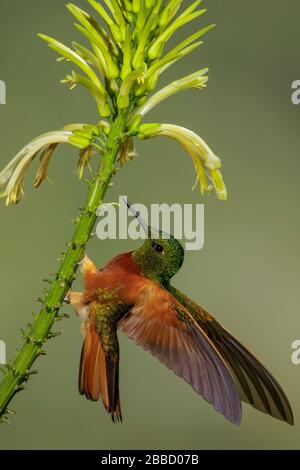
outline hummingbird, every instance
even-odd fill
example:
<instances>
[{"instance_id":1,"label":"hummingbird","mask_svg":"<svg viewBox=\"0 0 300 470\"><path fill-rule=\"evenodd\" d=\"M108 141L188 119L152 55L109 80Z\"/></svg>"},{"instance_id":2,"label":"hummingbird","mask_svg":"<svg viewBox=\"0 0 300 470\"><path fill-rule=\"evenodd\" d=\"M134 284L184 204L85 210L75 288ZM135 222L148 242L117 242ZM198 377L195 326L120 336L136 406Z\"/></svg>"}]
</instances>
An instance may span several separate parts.
<instances>
[{"instance_id":1,"label":"hummingbird","mask_svg":"<svg viewBox=\"0 0 300 470\"><path fill-rule=\"evenodd\" d=\"M181 269L184 259L184 250L180 242L172 236L148 226L131 204L127 203L129 209L139 221L147 235L143 245L134 251L122 254L112 260L100 270L86 255L81 264L84 281L84 292L69 292L66 301L73 306L83 323L82 330L84 338L80 361L79 380L79 392L92 402L102 400L104 407L114 422L122 421L119 386L119 353L118 330L149 352L167 367L188 383L200 395L228 420L236 425L240 425L242 414L241 401L248 403L256 409L291 425L294 423L292 408L281 386L263 364L207 311L171 284L171 279Z\"/></svg>"}]
</instances>

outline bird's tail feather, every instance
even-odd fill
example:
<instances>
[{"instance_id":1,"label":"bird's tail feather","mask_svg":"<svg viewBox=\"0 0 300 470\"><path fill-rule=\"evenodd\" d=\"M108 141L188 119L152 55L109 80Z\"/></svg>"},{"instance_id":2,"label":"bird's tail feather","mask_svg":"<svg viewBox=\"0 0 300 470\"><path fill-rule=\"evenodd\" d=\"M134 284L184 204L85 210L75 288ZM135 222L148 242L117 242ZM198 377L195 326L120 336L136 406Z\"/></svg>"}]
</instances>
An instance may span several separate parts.
<instances>
[{"instance_id":1,"label":"bird's tail feather","mask_svg":"<svg viewBox=\"0 0 300 470\"><path fill-rule=\"evenodd\" d=\"M105 351L101 343L101 341L96 329L95 325L91 323L86 327L84 343L82 349L80 364L79 381L79 389L80 393L90 400L97 401L102 398L103 404L107 412L111 415L113 422L122 421L122 416L119 393L119 387L118 383L119 377L119 362L118 357L114 357L111 353Z\"/></svg>"}]
</instances>

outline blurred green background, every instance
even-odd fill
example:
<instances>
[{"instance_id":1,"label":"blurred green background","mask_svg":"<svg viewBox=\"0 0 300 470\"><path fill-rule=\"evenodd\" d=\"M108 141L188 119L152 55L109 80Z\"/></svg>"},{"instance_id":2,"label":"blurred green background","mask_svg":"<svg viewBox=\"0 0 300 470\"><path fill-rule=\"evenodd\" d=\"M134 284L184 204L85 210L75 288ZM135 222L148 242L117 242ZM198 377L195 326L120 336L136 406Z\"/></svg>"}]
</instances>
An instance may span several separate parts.
<instances>
[{"instance_id":1,"label":"blurred green background","mask_svg":"<svg viewBox=\"0 0 300 470\"><path fill-rule=\"evenodd\" d=\"M200 19L202 26L215 21L219 27L206 37L205 45L186 60L173 67L163 79L161 84L206 66L210 66L210 80L208 90L183 94L165 103L150 115L148 120L182 124L200 133L223 160L224 174L229 191L229 200L225 203L217 201L213 195L204 199L206 215L206 243L202 252L188 252L183 268L174 281L177 286L211 311L261 358L281 382L294 408L296 425L292 428L255 411L245 405L242 425L239 429L228 423L186 385L149 355L121 335L121 395L125 420L122 425L113 425L100 404L89 403L77 393L77 374L81 343L79 321L68 306L65 310L72 318L56 325L63 335L47 344L47 357L39 360L35 367L40 371L24 392L15 398L13 408L17 413L10 425L0 426L0 449L177 449L211 449L300 448L300 368L291 363L291 342L300 338L299 301L299 187L300 107L291 105L291 81L300 79L299 36L300 4L298 0L251 0L207 0L208 13ZM70 122L92 122L98 119L93 103L83 90L71 92L58 82L68 68L67 64L56 64L55 55L35 35L41 31L67 42L79 37L62 0L1 0L0 33L0 78L7 83L7 106L0 106L0 157L1 167L31 138ZM19 206L6 209L3 200L0 210L0 280L0 339L6 340L9 359L20 344L20 328L25 326L39 306L35 301L44 288L42 279L57 268L57 258L72 235L72 218L76 217L86 195L86 185L79 182L75 173L76 151L61 147L52 162L50 176L54 184L46 184L37 192L30 187L33 173L27 178L26 197ZM139 156L118 175L106 201L116 201L120 193L137 202L200 203L199 192L191 192L194 176L191 163L178 146L167 140L155 140L138 144ZM135 248L138 243L130 241L100 241L92 239L87 252L100 266L118 253ZM186 28L181 34L185 36L197 27L199 23ZM77 0L79 7L87 2Z\"/></svg>"}]
</instances>

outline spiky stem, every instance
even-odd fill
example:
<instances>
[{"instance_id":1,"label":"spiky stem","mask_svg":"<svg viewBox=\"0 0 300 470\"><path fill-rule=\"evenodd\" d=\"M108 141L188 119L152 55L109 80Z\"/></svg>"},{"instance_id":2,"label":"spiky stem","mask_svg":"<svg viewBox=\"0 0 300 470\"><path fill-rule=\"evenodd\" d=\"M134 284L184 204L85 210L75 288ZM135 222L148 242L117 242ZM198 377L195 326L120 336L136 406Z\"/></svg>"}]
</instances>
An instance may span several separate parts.
<instances>
[{"instance_id":1,"label":"spiky stem","mask_svg":"<svg viewBox=\"0 0 300 470\"><path fill-rule=\"evenodd\" d=\"M16 393L24 388L22 386L32 374L31 369L36 359L43 354L43 346L48 339L54 336L51 332L53 325L59 317L59 312L65 297L73 282L79 264L84 254L86 246L90 238L96 219L96 210L103 201L115 170L115 165L122 141L122 137L127 125L127 111L122 111L112 124L105 151L101 160L101 165L98 173L94 176L86 204L78 221L72 240L69 244L66 252L62 259L57 275L43 301L43 308L37 316L33 324L25 335L25 342L22 348L12 363L4 369L4 374L0 389L0 417L5 415L8 406Z\"/></svg>"}]
</instances>

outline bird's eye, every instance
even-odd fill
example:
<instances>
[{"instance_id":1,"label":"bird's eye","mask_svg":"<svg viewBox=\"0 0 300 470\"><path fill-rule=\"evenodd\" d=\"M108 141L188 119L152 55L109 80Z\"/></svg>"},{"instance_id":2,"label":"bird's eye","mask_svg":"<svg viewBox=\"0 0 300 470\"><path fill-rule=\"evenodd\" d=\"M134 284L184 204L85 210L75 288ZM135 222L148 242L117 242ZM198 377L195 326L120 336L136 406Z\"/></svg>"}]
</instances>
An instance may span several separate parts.
<instances>
[{"instance_id":1,"label":"bird's eye","mask_svg":"<svg viewBox=\"0 0 300 470\"><path fill-rule=\"evenodd\" d=\"M163 253L164 249L165 248L161 245L157 243L153 243L153 246L157 253Z\"/></svg>"}]
</instances>

